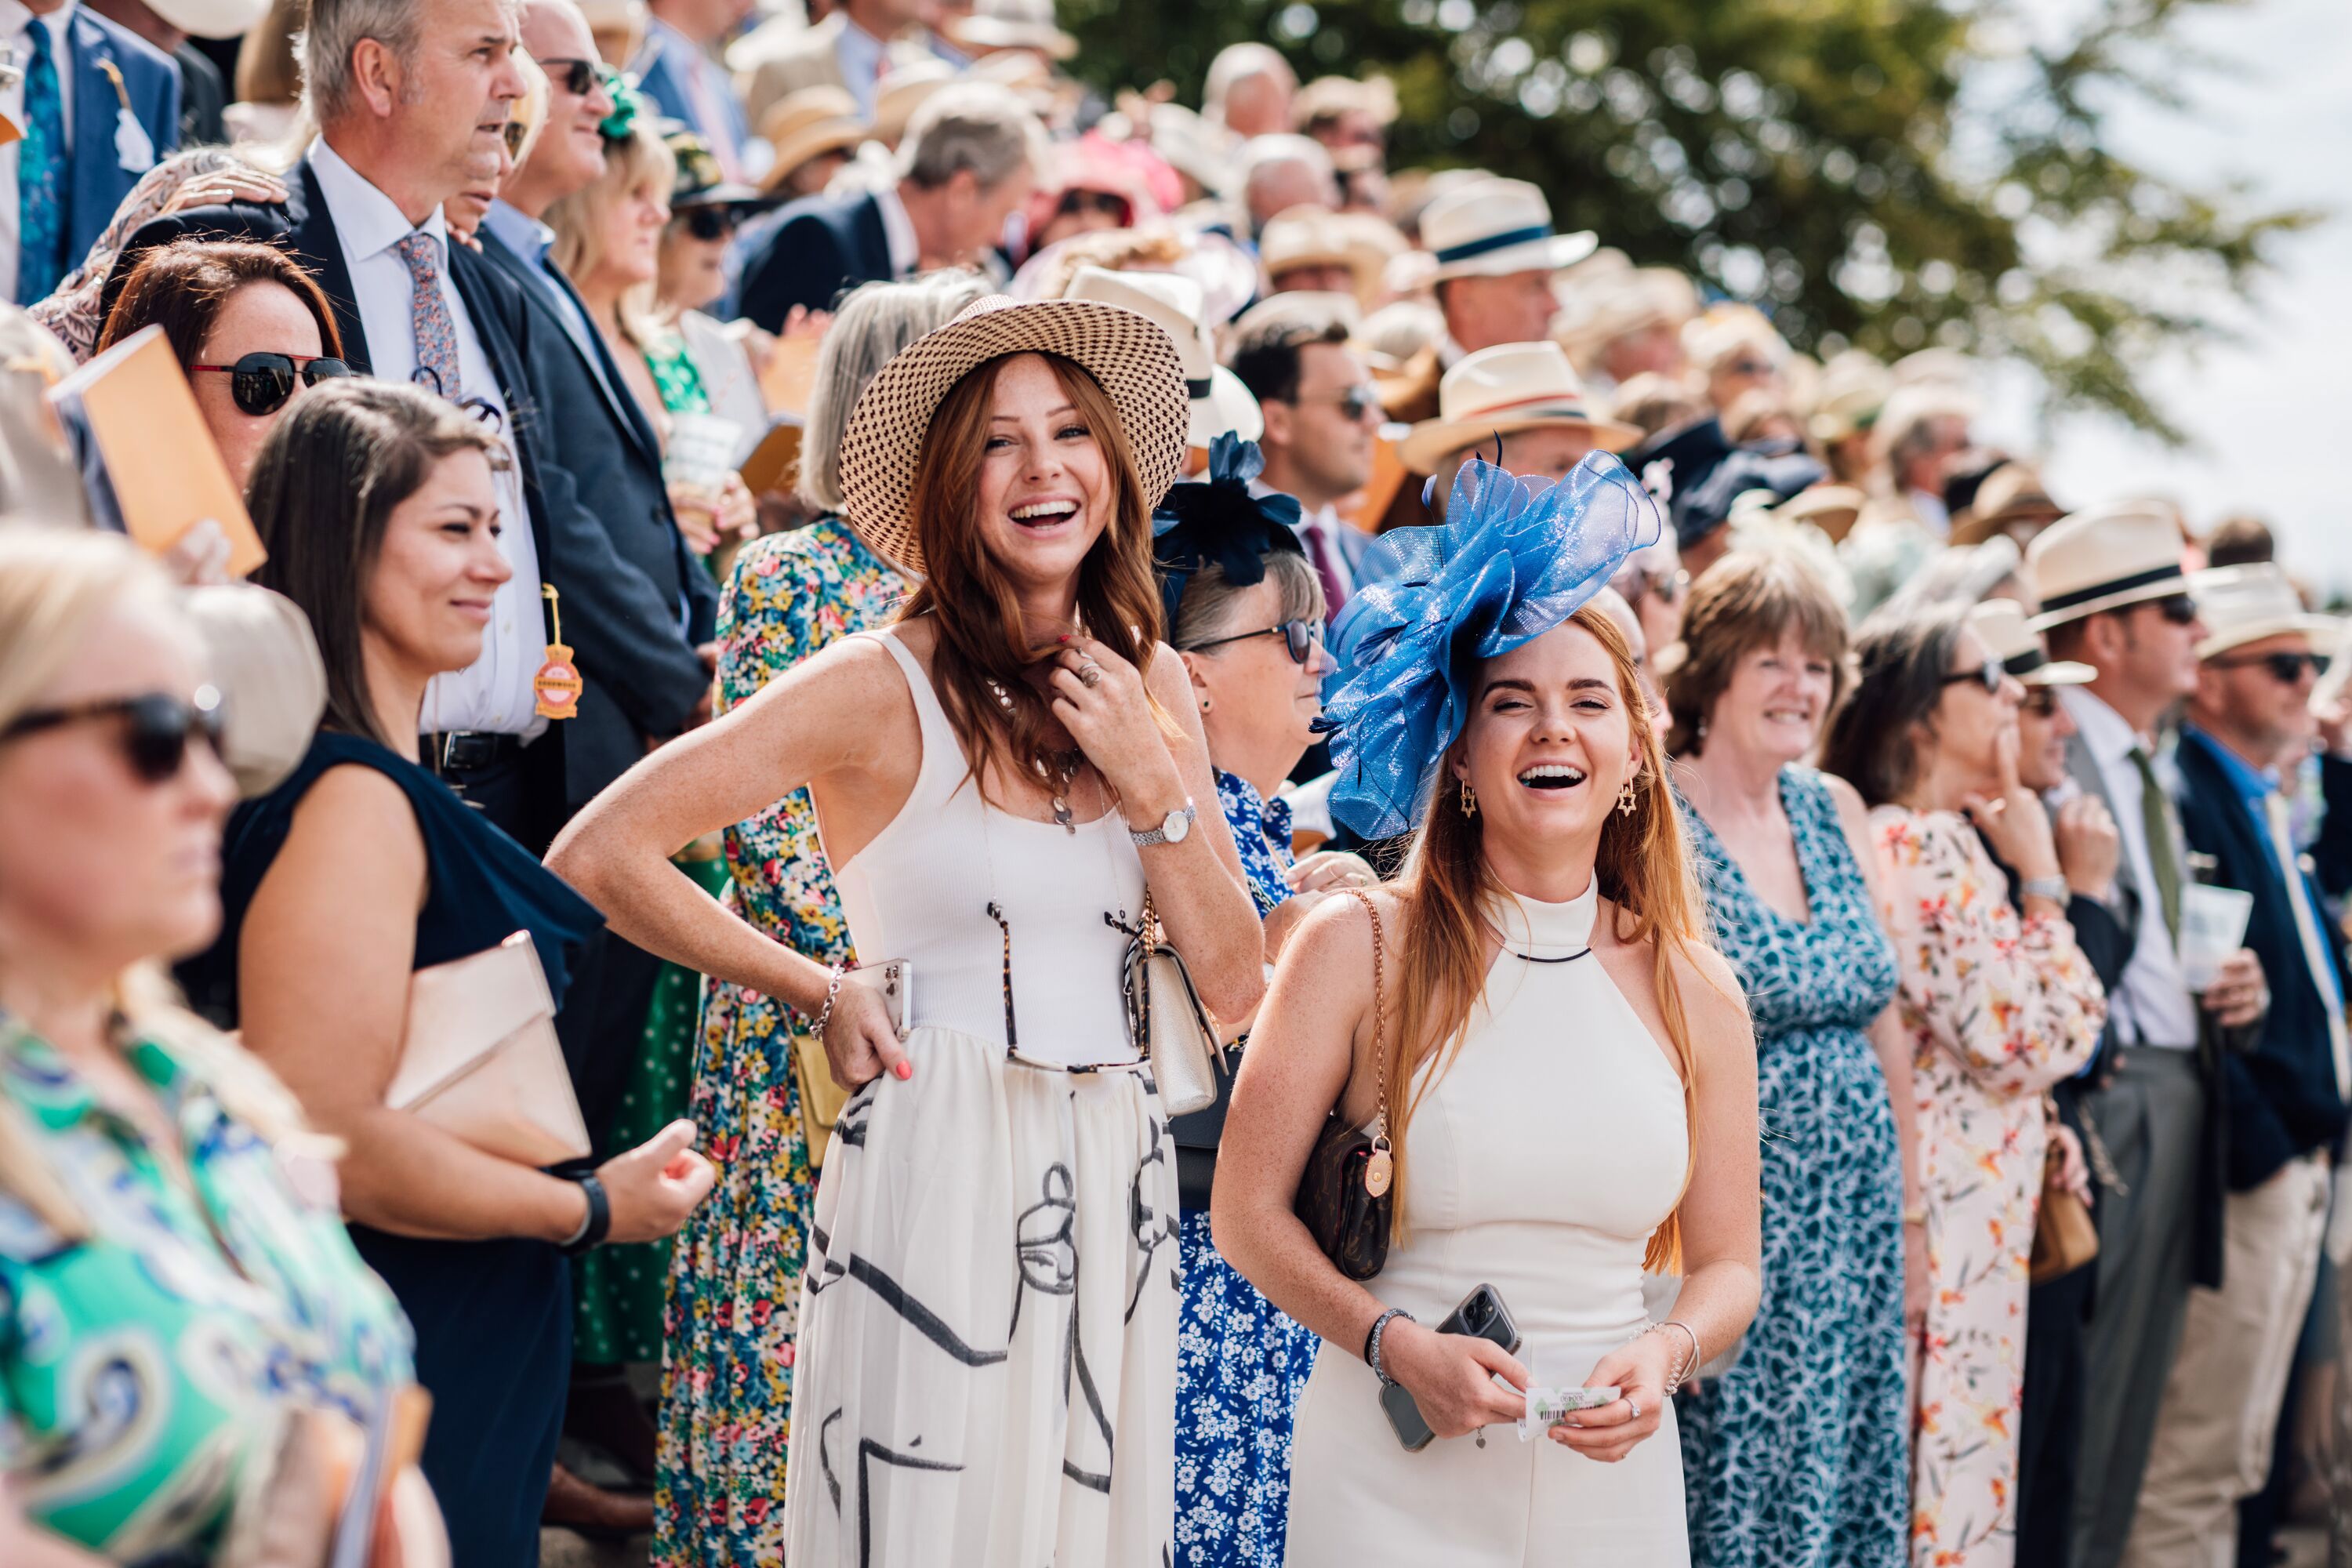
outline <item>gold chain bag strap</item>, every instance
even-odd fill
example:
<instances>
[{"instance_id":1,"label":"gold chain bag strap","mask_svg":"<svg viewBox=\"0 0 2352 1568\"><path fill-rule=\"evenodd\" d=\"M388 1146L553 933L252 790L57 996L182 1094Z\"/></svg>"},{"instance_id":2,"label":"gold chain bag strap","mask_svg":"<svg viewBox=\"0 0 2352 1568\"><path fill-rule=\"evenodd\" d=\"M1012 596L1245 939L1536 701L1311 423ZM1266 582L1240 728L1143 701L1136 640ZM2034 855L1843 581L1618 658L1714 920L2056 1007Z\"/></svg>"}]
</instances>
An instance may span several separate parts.
<instances>
[{"instance_id":1,"label":"gold chain bag strap","mask_svg":"<svg viewBox=\"0 0 2352 1568\"><path fill-rule=\"evenodd\" d=\"M1369 891L1349 888L1370 919L1373 937L1373 1049L1377 1078L1376 1114L1368 1130L1351 1126L1334 1106L1303 1170L1294 1207L1321 1249L1344 1276L1360 1282L1375 1277L1384 1266L1392 1221L1393 1152L1390 1139L1384 1037L1384 935L1381 919Z\"/></svg>"}]
</instances>

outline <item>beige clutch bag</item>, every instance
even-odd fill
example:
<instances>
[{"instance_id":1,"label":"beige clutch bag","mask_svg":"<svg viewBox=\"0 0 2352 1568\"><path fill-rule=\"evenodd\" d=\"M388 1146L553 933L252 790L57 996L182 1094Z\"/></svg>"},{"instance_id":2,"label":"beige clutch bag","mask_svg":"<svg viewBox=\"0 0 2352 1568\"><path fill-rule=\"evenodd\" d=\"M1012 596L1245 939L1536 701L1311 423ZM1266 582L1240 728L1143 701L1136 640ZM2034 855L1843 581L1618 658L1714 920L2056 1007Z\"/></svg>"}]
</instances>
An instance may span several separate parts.
<instances>
[{"instance_id":1,"label":"beige clutch bag","mask_svg":"<svg viewBox=\"0 0 2352 1568\"><path fill-rule=\"evenodd\" d=\"M592 1148L553 1024L556 1010L530 934L519 931L493 949L416 971L412 977L405 1033L399 1063L386 1094L387 1106L412 1112L478 1149L534 1167L587 1157Z\"/></svg>"}]
</instances>

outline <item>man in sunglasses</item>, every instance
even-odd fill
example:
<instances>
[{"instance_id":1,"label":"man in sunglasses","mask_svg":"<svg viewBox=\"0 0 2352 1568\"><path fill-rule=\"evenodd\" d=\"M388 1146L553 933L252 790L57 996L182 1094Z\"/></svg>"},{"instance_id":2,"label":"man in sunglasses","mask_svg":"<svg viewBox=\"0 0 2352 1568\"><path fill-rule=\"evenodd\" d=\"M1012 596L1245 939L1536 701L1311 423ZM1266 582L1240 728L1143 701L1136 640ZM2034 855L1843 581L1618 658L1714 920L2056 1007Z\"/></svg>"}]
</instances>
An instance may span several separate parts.
<instances>
[{"instance_id":1,"label":"man in sunglasses","mask_svg":"<svg viewBox=\"0 0 2352 1568\"><path fill-rule=\"evenodd\" d=\"M1228 365L1261 405L1265 423L1260 444L1265 465L1254 489L1289 494L1299 501L1302 515L1295 529L1324 586L1328 616L1335 618L1355 587L1355 570L1371 537L1340 521L1335 505L1370 479L1381 411L1366 366L1349 344L1349 327L1339 317L1302 307L1297 311L1273 313L1244 329L1233 345Z\"/></svg>"},{"instance_id":2,"label":"man in sunglasses","mask_svg":"<svg viewBox=\"0 0 2352 1568\"><path fill-rule=\"evenodd\" d=\"M2224 1281L2226 1054L2250 1039L2268 1004L2262 964L2244 949L2229 955L2202 994L2191 993L2180 959L2182 889L2193 879L2179 815L2168 792L2173 772L2157 739L2167 713L2199 689L2199 649L2208 634L2181 564L2183 541L2174 518L2161 507L2126 503L2075 514L2050 527L2030 547L2025 566L2043 609L2032 625L2047 635L2050 657L2090 666L2095 679L2059 694L2078 731L2068 743L2068 771L2082 791L2105 802L2124 842L2116 900L2130 949L2110 998L2110 1035L2078 1096L2085 1139L2103 1184L2096 1212L2102 1248L2086 1334L2087 1397L2075 1468L2074 1563L2081 1568L2113 1568L2125 1560L2193 1285L2218 1288ZM2057 1470L2068 1456L2048 1453L2042 1464Z\"/></svg>"},{"instance_id":3,"label":"man in sunglasses","mask_svg":"<svg viewBox=\"0 0 2352 1568\"><path fill-rule=\"evenodd\" d=\"M2274 563L2203 571L2190 583L2206 631L2178 752L2180 816L2190 853L2210 862L2200 879L2253 896L2246 939L2270 982L2272 1006L2249 1050L2226 1056L2226 1255L2220 1287L2191 1291L2179 1355L2170 1368L2126 1563L2148 1565L2222 1561L2239 1542L2241 1500L2263 1490L2294 1348L2314 1294L2329 1204L2328 1153L2345 1131L2352 1074L2344 1011L2352 981L2324 900L2352 884L2352 763L2328 754L2319 763L2329 816L2306 861L2287 809L2313 738L2312 688L2340 633L2333 621L2306 614L2294 585Z\"/></svg>"}]
</instances>

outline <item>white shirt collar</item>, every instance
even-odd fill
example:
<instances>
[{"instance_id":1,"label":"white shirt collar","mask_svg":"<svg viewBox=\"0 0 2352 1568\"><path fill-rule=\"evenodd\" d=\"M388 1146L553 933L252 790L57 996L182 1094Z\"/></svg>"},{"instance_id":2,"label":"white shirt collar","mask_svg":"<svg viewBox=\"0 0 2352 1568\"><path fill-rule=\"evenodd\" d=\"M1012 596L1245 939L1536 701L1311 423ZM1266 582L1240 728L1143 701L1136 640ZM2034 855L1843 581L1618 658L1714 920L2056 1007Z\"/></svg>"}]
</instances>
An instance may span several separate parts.
<instances>
[{"instance_id":1,"label":"white shirt collar","mask_svg":"<svg viewBox=\"0 0 2352 1568\"><path fill-rule=\"evenodd\" d=\"M48 27L59 64L63 64L64 51L69 45L68 29L77 11L76 0L69 0L52 13L38 16L17 0L0 0L0 33L11 40L18 38L36 19L39 20ZM21 67L24 61L15 62Z\"/></svg>"},{"instance_id":2,"label":"white shirt collar","mask_svg":"<svg viewBox=\"0 0 2352 1568\"><path fill-rule=\"evenodd\" d=\"M441 209L437 205L422 224L412 226L392 198L345 161L320 135L311 142L308 155L326 200L341 244L351 262L364 261L394 247L413 231L421 231L436 238L445 261L447 254L446 230Z\"/></svg>"},{"instance_id":3,"label":"white shirt collar","mask_svg":"<svg viewBox=\"0 0 2352 1568\"><path fill-rule=\"evenodd\" d=\"M2082 739L2103 771L2125 765L2133 750L2146 750L2153 756L2153 744L2137 733L2116 710L2082 686L2062 687L2058 698L2074 721Z\"/></svg>"},{"instance_id":4,"label":"white shirt collar","mask_svg":"<svg viewBox=\"0 0 2352 1568\"><path fill-rule=\"evenodd\" d=\"M886 186L875 192L894 276L904 277L915 271L920 261L919 242L910 217L894 186Z\"/></svg>"}]
</instances>

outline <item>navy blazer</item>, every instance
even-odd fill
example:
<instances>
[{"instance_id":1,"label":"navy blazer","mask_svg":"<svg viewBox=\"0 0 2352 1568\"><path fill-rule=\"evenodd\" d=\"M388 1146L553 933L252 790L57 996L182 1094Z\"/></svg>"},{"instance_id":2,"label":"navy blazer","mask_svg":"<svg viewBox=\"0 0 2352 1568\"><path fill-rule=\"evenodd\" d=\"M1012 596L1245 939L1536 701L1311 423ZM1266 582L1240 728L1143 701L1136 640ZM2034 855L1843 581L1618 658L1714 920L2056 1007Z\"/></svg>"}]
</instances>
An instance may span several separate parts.
<instances>
[{"instance_id":1,"label":"navy blazer","mask_svg":"<svg viewBox=\"0 0 2352 1568\"><path fill-rule=\"evenodd\" d=\"M2203 880L2252 893L2254 901L2244 942L2259 958L2271 994L2270 1011L2251 1049L2226 1053L2221 1066L2230 1084L2227 1180L2233 1191L2259 1186L2291 1159L2333 1146L2347 1126L2347 1107L2337 1089L2324 994L2306 960L2287 889L2265 836L2258 830L2210 737L2186 731L2175 754L2182 786L2178 805L2189 848L2213 861ZM2352 815L2352 765L2331 760L2323 766L2330 824ZM2336 973L2339 995L2352 996L2352 970L2347 970L2341 937L2332 932L2315 898L2313 910ZM2320 846L2332 873L2347 876L2341 831Z\"/></svg>"},{"instance_id":2,"label":"navy blazer","mask_svg":"<svg viewBox=\"0 0 2352 1568\"><path fill-rule=\"evenodd\" d=\"M648 18L645 44L631 67L637 74L639 89L657 105L665 117L680 121L715 145L723 142L731 155L739 155L751 133L744 110L721 70L709 96L723 118L719 126L705 124L686 85L698 47L680 31L657 18Z\"/></svg>"},{"instance_id":3,"label":"navy blazer","mask_svg":"<svg viewBox=\"0 0 2352 1568\"><path fill-rule=\"evenodd\" d=\"M554 405L531 372L551 363L521 289L493 264L464 246L450 247L451 277L507 401L541 571L560 595L562 631L585 679L595 679L650 733L672 734L708 688L709 678L683 639L675 584L667 594L615 548L612 531L584 500L583 489L561 459L549 426ZM319 282L335 314L348 363L365 374L373 364L341 243L314 174L306 159L288 175L289 201L282 206L240 203L164 215L142 226L123 247L104 288L109 310L131 268L146 249L190 237L259 239L287 246ZM628 765L590 731L572 741L574 720L556 723L549 733L562 738L563 802L547 802L556 822ZM692 692L685 690L691 662Z\"/></svg>"},{"instance_id":4,"label":"navy blazer","mask_svg":"<svg viewBox=\"0 0 2352 1568\"><path fill-rule=\"evenodd\" d=\"M846 197L811 196L789 204L749 227L738 243L742 259L736 312L772 332L779 330L795 304L813 310L830 309L841 294L861 283L895 277L879 203L873 195L862 194Z\"/></svg>"},{"instance_id":5,"label":"navy blazer","mask_svg":"<svg viewBox=\"0 0 2352 1568\"><path fill-rule=\"evenodd\" d=\"M117 130L125 100L152 143L155 163L168 155L178 146L182 81L173 59L119 25L82 6L75 9L69 27L73 73L69 204L66 216L68 271L80 264L147 168L124 169L118 151ZM111 65L122 80L120 94L105 66Z\"/></svg>"}]
</instances>

